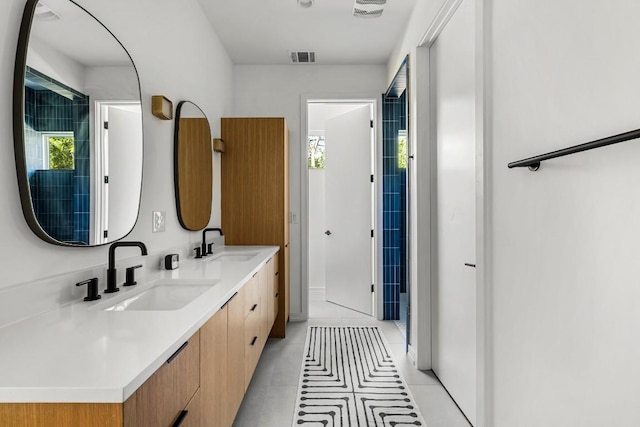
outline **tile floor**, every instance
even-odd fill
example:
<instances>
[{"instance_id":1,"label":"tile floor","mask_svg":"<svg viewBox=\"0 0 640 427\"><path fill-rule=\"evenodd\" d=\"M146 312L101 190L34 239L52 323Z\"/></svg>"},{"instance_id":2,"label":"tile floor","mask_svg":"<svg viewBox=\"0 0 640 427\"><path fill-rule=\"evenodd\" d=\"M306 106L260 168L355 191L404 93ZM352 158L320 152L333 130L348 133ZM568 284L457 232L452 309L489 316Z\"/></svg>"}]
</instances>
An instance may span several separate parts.
<instances>
[{"instance_id":1,"label":"tile floor","mask_svg":"<svg viewBox=\"0 0 640 427\"><path fill-rule=\"evenodd\" d=\"M415 370L405 354L403 336L393 321L378 321L371 317L325 301L315 296L310 302L309 320L305 322L289 322L286 339L272 339L268 340L244 400L234 423L234 427L291 427L297 394L297 386L299 378L307 329L311 325L334 325L338 326L359 325L376 325L383 332L403 376L429 427L469 427L470 425L432 372Z\"/></svg>"}]
</instances>

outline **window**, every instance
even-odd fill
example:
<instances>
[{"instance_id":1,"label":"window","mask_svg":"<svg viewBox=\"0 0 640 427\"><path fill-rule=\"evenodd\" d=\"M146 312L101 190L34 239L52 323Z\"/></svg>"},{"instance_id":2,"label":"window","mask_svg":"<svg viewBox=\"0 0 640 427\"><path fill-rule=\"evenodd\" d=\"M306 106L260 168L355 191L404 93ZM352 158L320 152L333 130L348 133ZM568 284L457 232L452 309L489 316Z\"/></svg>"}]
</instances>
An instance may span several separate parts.
<instances>
[{"instance_id":1,"label":"window","mask_svg":"<svg viewBox=\"0 0 640 427\"><path fill-rule=\"evenodd\" d=\"M398 130L398 153L397 151L398 158L398 169L406 169L407 167L408 154L407 149L408 149L407 144L407 130Z\"/></svg>"},{"instance_id":2,"label":"window","mask_svg":"<svg viewBox=\"0 0 640 427\"><path fill-rule=\"evenodd\" d=\"M44 158L44 169L74 169L74 155L75 151L74 142L74 137L73 132L57 132L55 133L46 133L42 134Z\"/></svg>"},{"instance_id":3,"label":"window","mask_svg":"<svg viewBox=\"0 0 640 427\"><path fill-rule=\"evenodd\" d=\"M308 138L308 167L311 169L325 169L325 140L324 136L310 135Z\"/></svg>"}]
</instances>

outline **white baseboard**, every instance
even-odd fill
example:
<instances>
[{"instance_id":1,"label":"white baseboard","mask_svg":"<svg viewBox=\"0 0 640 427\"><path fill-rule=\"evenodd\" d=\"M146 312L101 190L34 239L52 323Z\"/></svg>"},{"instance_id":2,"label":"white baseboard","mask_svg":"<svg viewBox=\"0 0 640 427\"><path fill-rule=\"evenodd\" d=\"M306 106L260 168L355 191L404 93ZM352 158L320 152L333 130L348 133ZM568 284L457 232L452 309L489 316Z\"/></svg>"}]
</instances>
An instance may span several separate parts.
<instances>
[{"instance_id":1,"label":"white baseboard","mask_svg":"<svg viewBox=\"0 0 640 427\"><path fill-rule=\"evenodd\" d=\"M417 358L415 349L410 345L408 347L408 352L407 354L409 359L414 367L416 366L416 362Z\"/></svg>"},{"instance_id":2,"label":"white baseboard","mask_svg":"<svg viewBox=\"0 0 640 427\"><path fill-rule=\"evenodd\" d=\"M290 322L302 322L308 320L301 314L303 313L290 313L289 318Z\"/></svg>"},{"instance_id":3,"label":"white baseboard","mask_svg":"<svg viewBox=\"0 0 640 427\"><path fill-rule=\"evenodd\" d=\"M309 298L312 299L322 299L322 300L326 299L326 289L323 287L310 287L309 290Z\"/></svg>"}]
</instances>

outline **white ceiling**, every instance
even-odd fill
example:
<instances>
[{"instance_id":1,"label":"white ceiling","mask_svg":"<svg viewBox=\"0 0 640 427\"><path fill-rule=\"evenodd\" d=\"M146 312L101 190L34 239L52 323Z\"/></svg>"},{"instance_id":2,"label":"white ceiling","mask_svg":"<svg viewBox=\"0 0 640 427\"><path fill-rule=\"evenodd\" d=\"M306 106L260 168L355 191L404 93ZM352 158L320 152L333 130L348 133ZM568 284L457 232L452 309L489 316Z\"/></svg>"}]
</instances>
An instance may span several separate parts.
<instances>
[{"instance_id":1,"label":"white ceiling","mask_svg":"<svg viewBox=\"0 0 640 427\"><path fill-rule=\"evenodd\" d=\"M113 36L96 20L76 5L66 0L45 0L40 2L45 4L59 16L60 20L44 20L34 17L30 37L37 39L43 44L72 59L83 66L131 66L131 61L126 52Z\"/></svg>"},{"instance_id":2,"label":"white ceiling","mask_svg":"<svg viewBox=\"0 0 640 427\"><path fill-rule=\"evenodd\" d=\"M416 0L388 0L381 18L357 18L352 15L354 0L316 0L313 6L305 9L297 5L297 0L198 0L235 64L269 65L290 63L288 52L293 51L316 51L316 64L325 65L364 64L386 64L394 48L399 42Z\"/></svg>"}]
</instances>

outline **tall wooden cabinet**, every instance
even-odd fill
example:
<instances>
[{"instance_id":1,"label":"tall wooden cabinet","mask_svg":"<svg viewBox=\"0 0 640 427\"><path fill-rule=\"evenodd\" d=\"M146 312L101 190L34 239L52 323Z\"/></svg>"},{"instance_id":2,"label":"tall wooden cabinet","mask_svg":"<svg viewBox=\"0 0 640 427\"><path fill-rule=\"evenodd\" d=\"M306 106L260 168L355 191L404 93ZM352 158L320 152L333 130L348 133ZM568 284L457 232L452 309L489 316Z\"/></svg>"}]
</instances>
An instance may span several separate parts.
<instances>
[{"instance_id":1,"label":"tall wooden cabinet","mask_svg":"<svg viewBox=\"0 0 640 427\"><path fill-rule=\"evenodd\" d=\"M221 222L225 235L225 243L229 245L271 245L280 247L278 286L279 290L278 312L270 336L284 338L289 315L289 190L288 129L284 118L221 118L221 136L225 143L225 151L222 155L221 166L222 192L221 196L222 214Z\"/></svg>"}]
</instances>

